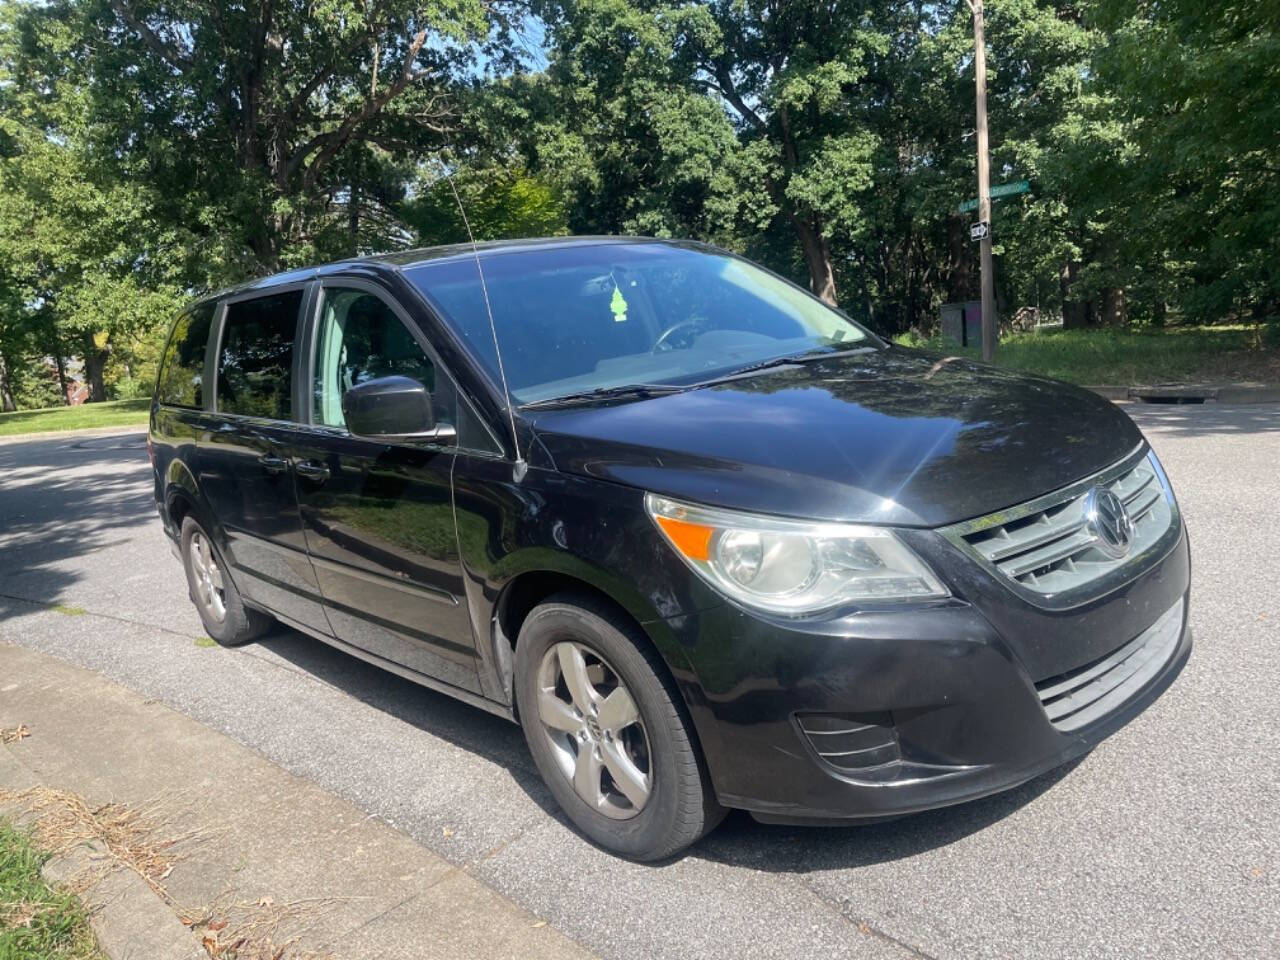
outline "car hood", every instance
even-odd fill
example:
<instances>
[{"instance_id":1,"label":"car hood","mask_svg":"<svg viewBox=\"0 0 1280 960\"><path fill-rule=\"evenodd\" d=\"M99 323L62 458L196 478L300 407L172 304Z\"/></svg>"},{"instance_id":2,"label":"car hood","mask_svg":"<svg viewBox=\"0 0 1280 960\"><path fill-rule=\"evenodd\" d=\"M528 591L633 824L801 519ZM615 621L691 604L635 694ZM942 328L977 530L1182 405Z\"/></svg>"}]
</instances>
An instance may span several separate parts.
<instances>
[{"instance_id":1,"label":"car hood","mask_svg":"<svg viewBox=\"0 0 1280 960\"><path fill-rule=\"evenodd\" d=\"M1083 478L1121 459L1143 441L1140 433L1124 412L1095 394L1058 381L1012 374L961 359L893 347L864 354L767 371L713 386L638 401L541 411L531 421L535 436L559 470L609 480L680 499L771 514L828 520L932 527L959 521L1014 505Z\"/></svg>"}]
</instances>

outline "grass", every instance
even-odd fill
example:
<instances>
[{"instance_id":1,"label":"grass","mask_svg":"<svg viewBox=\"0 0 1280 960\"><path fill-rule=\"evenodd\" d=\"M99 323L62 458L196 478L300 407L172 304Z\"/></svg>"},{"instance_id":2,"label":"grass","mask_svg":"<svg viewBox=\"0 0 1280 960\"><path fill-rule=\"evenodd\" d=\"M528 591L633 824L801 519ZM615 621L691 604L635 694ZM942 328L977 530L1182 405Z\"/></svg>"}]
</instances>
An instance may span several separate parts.
<instances>
[{"instance_id":1,"label":"grass","mask_svg":"<svg viewBox=\"0 0 1280 960\"><path fill-rule=\"evenodd\" d=\"M1240 325L1204 327L1193 326L1146 330L1115 329L1053 330L1010 334L1002 339L996 353L996 364L1015 370L1057 378L1084 385L1150 385L1167 383L1224 382L1280 383L1280 355L1275 326L1259 345L1253 326ZM935 337L922 341L907 334L896 341L907 346L917 346L951 354L980 357L980 347L960 347Z\"/></svg>"},{"instance_id":2,"label":"grass","mask_svg":"<svg viewBox=\"0 0 1280 960\"><path fill-rule=\"evenodd\" d=\"M82 616L88 613L87 609L77 606L58 603L51 606L52 611L67 616Z\"/></svg>"},{"instance_id":3,"label":"grass","mask_svg":"<svg viewBox=\"0 0 1280 960\"><path fill-rule=\"evenodd\" d=\"M0 820L0 959L5 960L103 960L88 923L87 911L73 894L52 889L41 879L40 868L45 858L27 836L18 832L6 821Z\"/></svg>"},{"instance_id":4,"label":"grass","mask_svg":"<svg viewBox=\"0 0 1280 960\"><path fill-rule=\"evenodd\" d=\"M19 411L0 414L0 436L11 436L38 432L71 430L87 428L144 425L148 422L149 398L138 399Z\"/></svg>"},{"instance_id":5,"label":"grass","mask_svg":"<svg viewBox=\"0 0 1280 960\"><path fill-rule=\"evenodd\" d=\"M201 648L213 648L218 646L217 642L208 636L200 636L194 640L195 646Z\"/></svg>"}]
</instances>

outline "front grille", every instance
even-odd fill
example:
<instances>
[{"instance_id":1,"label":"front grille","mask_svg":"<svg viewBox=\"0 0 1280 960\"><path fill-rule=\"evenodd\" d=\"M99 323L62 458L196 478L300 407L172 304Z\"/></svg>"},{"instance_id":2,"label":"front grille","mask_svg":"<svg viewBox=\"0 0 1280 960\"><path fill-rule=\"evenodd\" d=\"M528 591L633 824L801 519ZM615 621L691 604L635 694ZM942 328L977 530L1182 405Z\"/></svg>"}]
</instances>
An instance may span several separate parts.
<instances>
[{"instance_id":1,"label":"front grille","mask_svg":"<svg viewBox=\"0 0 1280 960\"><path fill-rule=\"evenodd\" d=\"M1121 648L1098 660L1065 674L1037 683L1036 688L1047 715L1057 729L1064 732L1075 730L1103 718L1121 705L1146 685L1172 657L1181 633L1185 601L1181 599L1150 627Z\"/></svg>"},{"instance_id":2,"label":"front grille","mask_svg":"<svg viewBox=\"0 0 1280 960\"><path fill-rule=\"evenodd\" d=\"M1173 495L1154 455L1150 453L1134 462L1130 460L1071 487L1020 506L948 528L943 532L1033 599L1092 593L1091 588L1128 571L1137 572L1175 525L1177 513ZM1088 525L1086 502L1090 490L1095 486L1108 488L1120 498L1134 524L1132 543L1125 557L1117 559L1099 550L1097 538Z\"/></svg>"},{"instance_id":3,"label":"front grille","mask_svg":"<svg viewBox=\"0 0 1280 960\"><path fill-rule=\"evenodd\" d=\"M890 713L869 713L865 714L799 714L796 719L801 730L822 760L843 771L863 772L899 761L901 756L897 734Z\"/></svg>"}]
</instances>

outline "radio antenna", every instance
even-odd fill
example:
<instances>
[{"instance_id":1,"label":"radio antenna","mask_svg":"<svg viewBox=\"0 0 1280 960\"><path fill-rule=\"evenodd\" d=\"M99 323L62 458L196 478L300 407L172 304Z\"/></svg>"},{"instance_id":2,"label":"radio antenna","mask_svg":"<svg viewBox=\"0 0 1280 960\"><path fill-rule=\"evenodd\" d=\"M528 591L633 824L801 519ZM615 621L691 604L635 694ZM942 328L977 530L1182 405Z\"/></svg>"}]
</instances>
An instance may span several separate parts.
<instances>
[{"instance_id":1,"label":"radio antenna","mask_svg":"<svg viewBox=\"0 0 1280 960\"><path fill-rule=\"evenodd\" d=\"M446 169L445 174L456 202L468 236L479 277L497 359L498 369L506 402L515 456L513 474L516 482L521 481L527 471L527 464L520 454L512 397L508 387L494 318L478 248L460 197L450 172Z\"/></svg>"}]
</instances>

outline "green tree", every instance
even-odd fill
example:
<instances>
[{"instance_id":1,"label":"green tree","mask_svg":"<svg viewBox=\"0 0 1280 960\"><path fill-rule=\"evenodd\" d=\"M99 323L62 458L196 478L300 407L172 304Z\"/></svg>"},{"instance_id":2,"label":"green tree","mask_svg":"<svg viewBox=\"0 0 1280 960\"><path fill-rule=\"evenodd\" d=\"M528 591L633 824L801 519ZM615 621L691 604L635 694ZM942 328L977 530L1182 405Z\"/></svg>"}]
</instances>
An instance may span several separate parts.
<instances>
[{"instance_id":1,"label":"green tree","mask_svg":"<svg viewBox=\"0 0 1280 960\"><path fill-rule=\"evenodd\" d=\"M1113 93L1118 118L1133 149L1123 177L1123 194L1111 198L1130 238L1129 255L1138 261L1162 266L1152 295L1176 299L1187 314L1202 320L1249 313L1262 317L1280 309L1280 75L1280 7L1267 0L1229 0L1208 6L1181 0L1131 3L1103 0L1097 6L1097 21L1111 36L1096 60L1097 85Z\"/></svg>"},{"instance_id":2,"label":"green tree","mask_svg":"<svg viewBox=\"0 0 1280 960\"><path fill-rule=\"evenodd\" d=\"M564 202L556 187L528 173L514 160L506 164L474 162L457 165L448 175L439 164L423 170L412 197L402 205L401 214L415 234L418 244L427 245L467 242L468 226L476 241L563 235L569 232ZM459 201L465 213L466 224L459 208Z\"/></svg>"},{"instance_id":3,"label":"green tree","mask_svg":"<svg viewBox=\"0 0 1280 960\"><path fill-rule=\"evenodd\" d=\"M60 23L77 42L58 58L32 43L26 47L30 73L56 77L84 63L91 78L90 120L102 163L114 164L121 179L142 180L166 199L168 219L208 238L202 253L223 277L266 271L367 246L382 247L403 239L403 225L379 220L401 198L407 172L394 166L441 143L453 122L453 94L480 50L473 41L502 35L502 22L482 0L421 3L404 0L325 0L319 3L271 0L230 5L212 0L174 4L145 0L62 0L28 12L29 20Z\"/></svg>"},{"instance_id":4,"label":"green tree","mask_svg":"<svg viewBox=\"0 0 1280 960\"><path fill-rule=\"evenodd\" d=\"M51 57L61 53L68 34L59 28L32 31L20 18L26 10L9 7L0 23L0 239L0 300L5 313L0 334L8 348L22 350L28 368L48 357L64 382L67 355L81 355L91 400L106 400L106 366L116 346L145 333L170 316L181 295L173 264L181 252L174 230L158 218L153 196L145 186L110 179L93 147L86 123L88 87L69 70L52 83L24 84L22 43L46 43ZM16 371L10 354L4 358L9 380ZM47 391L36 390L36 403L46 399Z\"/></svg>"},{"instance_id":5,"label":"green tree","mask_svg":"<svg viewBox=\"0 0 1280 960\"><path fill-rule=\"evenodd\" d=\"M821 4L723 1L697 5L583 0L548 4L537 7L550 24L551 62L547 75L557 88L554 131L541 131L540 159L548 166L568 170L591 222L643 230L729 236L756 233L779 220L795 236L812 290L831 303L837 298L831 242L856 236L863 230L862 199L870 186L875 142L865 123L866 79L872 58L886 49L885 37L876 27L880 5L852 0Z\"/></svg>"}]
</instances>

